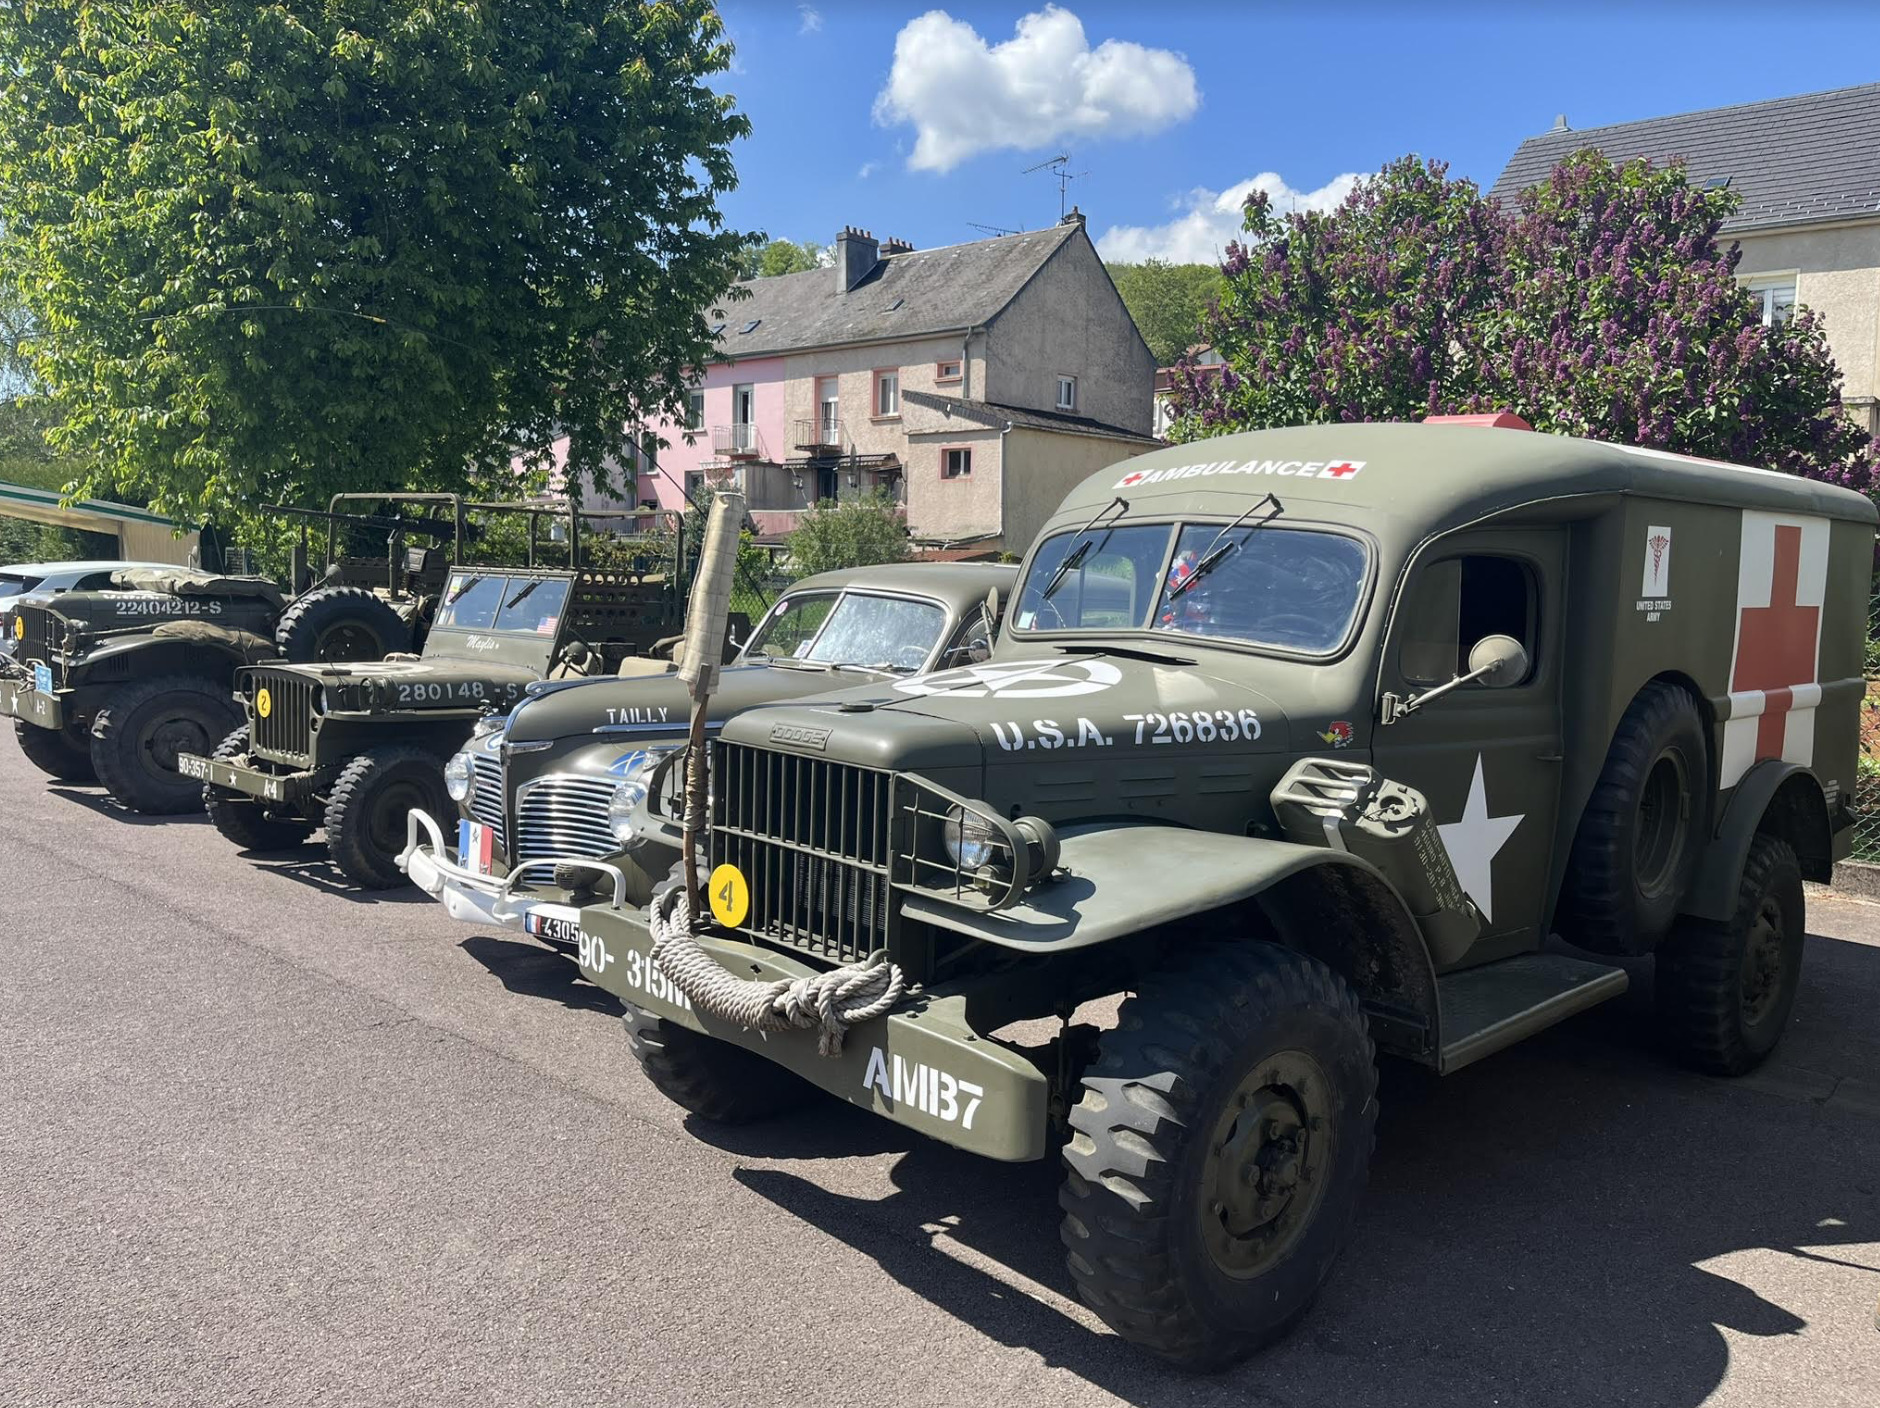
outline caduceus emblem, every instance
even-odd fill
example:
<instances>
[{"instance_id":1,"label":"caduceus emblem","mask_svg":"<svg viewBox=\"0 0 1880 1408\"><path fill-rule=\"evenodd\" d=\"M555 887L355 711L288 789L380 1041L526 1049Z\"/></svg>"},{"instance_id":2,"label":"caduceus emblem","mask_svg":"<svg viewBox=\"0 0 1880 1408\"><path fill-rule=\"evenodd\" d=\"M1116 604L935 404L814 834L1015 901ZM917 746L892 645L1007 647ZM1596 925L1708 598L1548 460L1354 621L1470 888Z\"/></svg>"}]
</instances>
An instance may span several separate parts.
<instances>
[{"instance_id":1,"label":"caduceus emblem","mask_svg":"<svg viewBox=\"0 0 1880 1408\"><path fill-rule=\"evenodd\" d=\"M1662 574L1664 554L1669 544L1669 537L1664 534L1655 534L1648 539L1648 546L1651 552L1653 580L1657 580Z\"/></svg>"}]
</instances>

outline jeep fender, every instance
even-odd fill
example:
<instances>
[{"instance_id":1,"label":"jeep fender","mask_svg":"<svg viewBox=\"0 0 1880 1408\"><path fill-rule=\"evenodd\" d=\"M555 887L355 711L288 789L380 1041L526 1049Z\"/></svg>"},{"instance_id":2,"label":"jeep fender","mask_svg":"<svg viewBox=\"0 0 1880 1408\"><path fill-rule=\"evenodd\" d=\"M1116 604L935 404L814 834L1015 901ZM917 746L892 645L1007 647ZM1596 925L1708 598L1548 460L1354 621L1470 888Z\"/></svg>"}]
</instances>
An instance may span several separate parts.
<instances>
[{"instance_id":1,"label":"jeep fender","mask_svg":"<svg viewBox=\"0 0 1880 1408\"><path fill-rule=\"evenodd\" d=\"M1828 882L1833 865L1833 838L1825 796L1818 780L1807 767L1770 758L1754 765L1735 786L1715 834L1705 848L1682 912L1717 923L1729 920L1736 906L1739 883L1752 838L1760 832L1767 831L1791 843L1806 879Z\"/></svg>"},{"instance_id":2,"label":"jeep fender","mask_svg":"<svg viewBox=\"0 0 1880 1408\"><path fill-rule=\"evenodd\" d=\"M89 652L73 667L80 684L86 683L85 674L101 663L123 655L135 654L139 662L133 674L139 677L163 673L201 673L210 658L225 662L231 674L235 667L255 662L244 654L242 643L236 640L210 635L187 635L153 630L133 636L113 638ZM263 660L273 657L272 645L268 643ZM236 636L250 634L245 632L231 632ZM251 640L259 642L263 639L255 635Z\"/></svg>"},{"instance_id":3,"label":"jeep fender","mask_svg":"<svg viewBox=\"0 0 1880 1408\"><path fill-rule=\"evenodd\" d=\"M995 912L972 910L913 893L902 902L905 916L1010 949L1045 954L1090 947L1187 919L1252 905L1271 926L1278 941L1320 959L1351 983L1365 1000L1379 1045L1425 1060L1440 1047L1438 1001L1432 960L1415 922L1396 890L1373 865L1347 852L1271 839L1253 838L1146 823L1121 823L1070 827L1060 833L1066 878L1030 889L1017 903Z\"/></svg>"}]
</instances>

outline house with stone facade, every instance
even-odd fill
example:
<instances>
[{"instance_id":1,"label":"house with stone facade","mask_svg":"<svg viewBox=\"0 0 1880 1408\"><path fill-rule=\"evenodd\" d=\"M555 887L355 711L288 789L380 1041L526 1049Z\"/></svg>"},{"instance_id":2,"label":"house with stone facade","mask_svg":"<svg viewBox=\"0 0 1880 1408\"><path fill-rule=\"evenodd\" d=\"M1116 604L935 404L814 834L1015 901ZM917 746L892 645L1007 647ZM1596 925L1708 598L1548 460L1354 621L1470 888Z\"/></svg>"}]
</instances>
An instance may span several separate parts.
<instances>
[{"instance_id":1,"label":"house with stone facade","mask_svg":"<svg viewBox=\"0 0 1880 1408\"><path fill-rule=\"evenodd\" d=\"M1803 305L1820 314L1830 349L1844 377L1843 396L1849 415L1871 432L1880 433L1880 83L1575 131L1560 117L1552 130L1523 141L1490 191L1505 201L1544 178L1554 165L1571 153L1591 146L1616 163L1644 155L1658 164L1682 158L1695 185L1727 185L1742 196L1740 208L1721 228L1742 250L1737 275L1758 302L1765 322L1784 321Z\"/></svg>"},{"instance_id":2,"label":"house with stone facade","mask_svg":"<svg viewBox=\"0 0 1880 1408\"><path fill-rule=\"evenodd\" d=\"M1107 465L1152 448L1154 361L1085 231L1080 214L1055 227L923 251L850 227L836 237L832 267L745 282L710 315L722 357L699 374L686 423L649 426L667 447L636 466L635 502L647 507L680 508L683 486L734 485L743 491L760 533L781 536L811 504L881 490L903 504L910 533L920 546L957 553L1021 552L1073 483Z\"/></svg>"}]
</instances>

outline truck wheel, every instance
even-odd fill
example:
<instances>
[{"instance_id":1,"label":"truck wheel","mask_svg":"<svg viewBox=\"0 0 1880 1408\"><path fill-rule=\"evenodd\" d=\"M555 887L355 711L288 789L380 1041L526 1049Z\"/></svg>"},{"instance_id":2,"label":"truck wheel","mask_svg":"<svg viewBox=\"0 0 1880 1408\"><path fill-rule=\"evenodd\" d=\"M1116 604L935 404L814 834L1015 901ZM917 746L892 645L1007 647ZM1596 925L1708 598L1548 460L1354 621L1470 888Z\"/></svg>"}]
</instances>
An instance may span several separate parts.
<instances>
[{"instance_id":1,"label":"truck wheel","mask_svg":"<svg viewBox=\"0 0 1880 1408\"><path fill-rule=\"evenodd\" d=\"M1122 1337L1168 1360L1196 1370L1223 1368L1286 1332L1307 1310L1343 1247L1364 1186L1374 1140L1376 1073L1372 1043L1358 998L1338 976L1318 961L1266 942L1211 946L1177 969L1153 975L1122 1007L1117 1028L1103 1034L1098 1060L1081 1080L1082 1098L1072 1111L1060 1200L1069 1271L1081 1297Z\"/></svg>"},{"instance_id":2,"label":"truck wheel","mask_svg":"<svg viewBox=\"0 0 1880 1408\"><path fill-rule=\"evenodd\" d=\"M275 640L283 657L291 663L314 663L376 660L410 645L411 629L391 606L368 590L354 587L331 587L299 597L288 607L277 624Z\"/></svg>"},{"instance_id":3,"label":"truck wheel","mask_svg":"<svg viewBox=\"0 0 1880 1408\"><path fill-rule=\"evenodd\" d=\"M355 884L368 889L388 889L408 882L396 862L408 835L407 816L412 808L421 808L436 818L455 817L455 805L447 795L440 758L422 748L389 744L350 759L341 770L331 792L324 817L329 852L339 871Z\"/></svg>"},{"instance_id":4,"label":"truck wheel","mask_svg":"<svg viewBox=\"0 0 1880 1408\"><path fill-rule=\"evenodd\" d=\"M816 1089L787 1069L732 1044L707 1037L626 1004L624 1019L631 1047L646 1076L663 1095L685 1109L717 1124L740 1125L779 1115L806 1103Z\"/></svg>"},{"instance_id":5,"label":"truck wheel","mask_svg":"<svg viewBox=\"0 0 1880 1408\"><path fill-rule=\"evenodd\" d=\"M1669 931L1691 882L1708 832L1709 786L1705 723L1694 699L1684 688L1657 680L1639 691L1622 718L1574 839L1560 901L1561 931L1573 944L1607 956L1639 956L1650 952Z\"/></svg>"},{"instance_id":6,"label":"truck wheel","mask_svg":"<svg viewBox=\"0 0 1880 1408\"><path fill-rule=\"evenodd\" d=\"M57 779L75 782L90 782L96 777L90 755L89 732L81 727L69 727L57 730L39 728L22 719L15 719L14 728L21 750L29 762L42 771Z\"/></svg>"},{"instance_id":7,"label":"truck wheel","mask_svg":"<svg viewBox=\"0 0 1880 1408\"><path fill-rule=\"evenodd\" d=\"M311 837L309 824L273 817L261 803L243 794L204 783L202 793L205 811L218 832L240 849L260 851L285 850L299 845ZM248 753L250 729L244 724L226 737L212 755L216 760L231 760Z\"/></svg>"},{"instance_id":8,"label":"truck wheel","mask_svg":"<svg viewBox=\"0 0 1880 1408\"><path fill-rule=\"evenodd\" d=\"M90 755L96 776L116 801L136 812L159 815L183 813L202 806L201 784L176 773L176 759L182 753L206 754L241 719L226 682L217 685L196 676L171 675L130 683L115 691L93 722Z\"/></svg>"},{"instance_id":9,"label":"truck wheel","mask_svg":"<svg viewBox=\"0 0 1880 1408\"><path fill-rule=\"evenodd\" d=\"M1790 844L1776 837L1760 833L1752 839L1732 916L1723 924L1683 917L1655 957L1655 1003L1668 1045L1679 1059L1700 1070L1719 1075L1742 1075L1760 1064L1774 1049L1788 1021L1799 982L1806 930L1805 904L1800 865Z\"/></svg>"}]
</instances>

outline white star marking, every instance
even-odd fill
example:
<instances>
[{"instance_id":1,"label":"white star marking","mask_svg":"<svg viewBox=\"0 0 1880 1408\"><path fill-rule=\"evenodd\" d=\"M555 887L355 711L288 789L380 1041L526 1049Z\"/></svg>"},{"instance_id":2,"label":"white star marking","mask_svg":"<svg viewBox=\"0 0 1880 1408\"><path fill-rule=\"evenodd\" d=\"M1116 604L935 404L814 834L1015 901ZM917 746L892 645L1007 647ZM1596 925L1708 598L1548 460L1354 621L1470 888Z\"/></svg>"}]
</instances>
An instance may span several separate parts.
<instances>
[{"instance_id":1,"label":"white star marking","mask_svg":"<svg viewBox=\"0 0 1880 1408\"><path fill-rule=\"evenodd\" d=\"M1439 825L1438 830L1461 886L1482 911L1484 918L1492 922L1492 860L1524 818L1524 814L1490 818L1486 801L1482 755L1478 753L1471 789L1462 816L1457 822Z\"/></svg>"}]
</instances>

